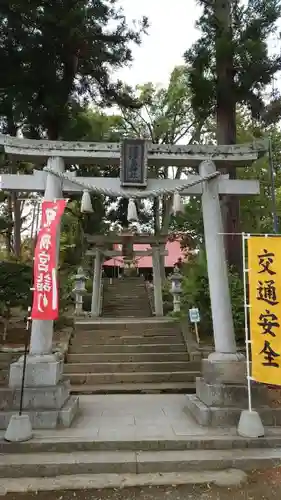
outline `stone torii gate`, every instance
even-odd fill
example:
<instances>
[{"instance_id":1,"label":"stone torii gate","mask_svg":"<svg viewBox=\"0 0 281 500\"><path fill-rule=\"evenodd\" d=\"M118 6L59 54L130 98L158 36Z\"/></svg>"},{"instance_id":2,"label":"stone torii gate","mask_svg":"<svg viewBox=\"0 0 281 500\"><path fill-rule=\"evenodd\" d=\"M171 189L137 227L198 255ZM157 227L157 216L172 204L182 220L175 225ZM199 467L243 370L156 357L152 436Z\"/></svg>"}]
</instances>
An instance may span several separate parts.
<instances>
[{"instance_id":1,"label":"stone torii gate","mask_svg":"<svg viewBox=\"0 0 281 500\"><path fill-rule=\"evenodd\" d=\"M94 256L95 260L94 266L93 289L92 297L91 314L94 318L100 315L101 293L102 256L113 257L123 257L123 251L117 250L105 250L104 248L105 244L121 244L124 240L124 236L120 235L86 235L87 242L95 247L86 251L86 255ZM150 245L152 249L133 251L134 256L152 256L153 272L154 296L155 315L159 317L163 316L162 279L161 281L160 256L164 256L168 255L167 250L162 250L159 248L165 246L167 239L167 235L161 235L157 236L140 234L132 235L132 244L141 244Z\"/></svg>"},{"instance_id":2,"label":"stone torii gate","mask_svg":"<svg viewBox=\"0 0 281 500\"><path fill-rule=\"evenodd\" d=\"M34 170L33 175L1 175L1 190L9 191L42 192L46 201L62 198L64 194L91 191L110 196L119 196L129 198L145 198L178 193L182 196L197 195L202 196L202 205L214 334L215 350L210 357L212 361L222 360L229 361L238 360L234 331L228 280L228 275L223 238L223 230L219 196L228 194L240 196L247 195L255 195L259 193L259 182L254 180L229 180L227 176L219 175L220 168L227 166L239 167L249 165L268 149L264 140L250 144L226 146L184 146L154 145L141 140L126 140L123 144L70 142L19 139L0 135L0 145L10 161L24 160L37 165L48 164L43 171ZM53 322L36 320L32 324L30 351L27 361L26 376L25 407L34 412L40 409L32 418L33 427L53 427L59 422L70 425L78 403L74 398L69 398L69 389L62 380L63 360L52 352ZM101 165L121 165L121 178L89 178L77 177L65 171L66 166L86 163ZM149 166L159 167L170 166L199 168L199 175L191 175L186 179L179 180L165 179L147 179L147 170ZM20 390L23 360L21 359L11 365L9 383L11 389Z\"/></svg>"}]
</instances>

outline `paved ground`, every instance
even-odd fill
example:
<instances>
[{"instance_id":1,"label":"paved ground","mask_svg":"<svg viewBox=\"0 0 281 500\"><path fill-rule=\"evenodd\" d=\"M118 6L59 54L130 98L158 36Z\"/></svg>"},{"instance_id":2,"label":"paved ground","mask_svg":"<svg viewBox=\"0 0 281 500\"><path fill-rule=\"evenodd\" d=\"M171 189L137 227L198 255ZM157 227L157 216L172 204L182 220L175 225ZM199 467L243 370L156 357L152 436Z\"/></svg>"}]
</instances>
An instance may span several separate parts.
<instances>
[{"instance_id":1,"label":"paved ground","mask_svg":"<svg viewBox=\"0 0 281 500\"><path fill-rule=\"evenodd\" d=\"M56 436L81 437L90 436L97 439L114 440L134 440L151 438L156 439L173 439L188 436L186 435L201 436L205 435L210 431L199 426L191 416L187 416L183 411L185 404L185 395L158 395L152 394L150 395L97 395L80 397L81 415L70 430L57 431ZM54 436L53 430L38 434L46 436ZM221 430L220 434L228 433L228 430Z\"/></svg>"},{"instance_id":2,"label":"paved ground","mask_svg":"<svg viewBox=\"0 0 281 500\"><path fill-rule=\"evenodd\" d=\"M237 429L210 429L201 427L194 421L192 417L184 413L185 395L108 395L80 396L81 412L71 429L51 431L38 431L34 433L35 441L45 441L50 442L80 440L122 441L145 440L166 440L195 439L237 436ZM239 487L226 488L208 484L200 485L187 484L183 486L163 486L139 487L109 490L86 490L66 491L62 489L56 492L12 493L1 496L1 481L0 485L0 499L13 500L62 500L129 500L188 500L235 500L255 500L281 498L281 475L279 481L279 469L275 469L269 472L261 474L257 473L251 475L249 482ZM280 436L280 429L268 430L267 434L276 434ZM77 482L72 488L78 488Z\"/></svg>"},{"instance_id":3,"label":"paved ground","mask_svg":"<svg viewBox=\"0 0 281 500\"><path fill-rule=\"evenodd\" d=\"M237 435L236 427L232 429L226 428L214 429L204 428L197 424L191 416L184 413L185 401L185 396L180 394L176 395L160 395L156 394L146 395L100 395L80 396L80 414L70 429L38 431L34 431L34 437L41 440L76 440L80 438L111 441L150 439L186 439L190 437L209 437ZM280 434L280 429L276 429L269 432L271 434ZM0 431L0 438L4 436L4 431Z\"/></svg>"}]
</instances>

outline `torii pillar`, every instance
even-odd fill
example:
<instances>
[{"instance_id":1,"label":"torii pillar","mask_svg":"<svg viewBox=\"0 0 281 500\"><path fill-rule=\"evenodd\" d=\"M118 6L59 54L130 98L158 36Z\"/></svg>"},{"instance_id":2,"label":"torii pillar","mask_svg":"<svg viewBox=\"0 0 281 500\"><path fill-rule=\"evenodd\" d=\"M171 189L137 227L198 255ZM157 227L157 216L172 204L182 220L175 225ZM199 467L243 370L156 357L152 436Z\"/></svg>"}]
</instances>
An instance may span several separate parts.
<instances>
[{"instance_id":1,"label":"torii pillar","mask_svg":"<svg viewBox=\"0 0 281 500\"><path fill-rule=\"evenodd\" d=\"M33 428L55 428L58 424L69 428L78 409L78 405L79 401L77 397L70 396L70 386L68 381L63 381L63 366L64 362L62 353L52 353L54 322L49 320L33 320L32 324L29 355L27 359L25 379L24 402L24 410L28 411ZM19 394L22 381L23 365L23 356L16 362L11 364L10 369L9 382L9 386L15 393L14 399L17 407L19 400ZM48 201L52 201L63 197L62 186L61 180L57 177L49 173L47 177L44 199ZM64 173L64 160L60 157L49 157L47 165L55 171L60 173ZM59 256L59 239L60 231L58 231L58 251L57 260Z\"/></svg>"},{"instance_id":2,"label":"torii pillar","mask_svg":"<svg viewBox=\"0 0 281 500\"><path fill-rule=\"evenodd\" d=\"M101 297L102 289L101 291L102 282L101 284L102 274L102 265L103 259L102 252L101 248L97 247L96 246L95 253L94 267L93 282L92 299L91 304L91 316L96 317L100 316Z\"/></svg>"},{"instance_id":3,"label":"torii pillar","mask_svg":"<svg viewBox=\"0 0 281 500\"><path fill-rule=\"evenodd\" d=\"M244 359L237 351L234 328L228 276L228 272L224 242L222 217L219 197L218 178L203 182L202 203L205 243L207 258L208 275L211 305L214 336L215 352L210 354L209 361L222 361L226 362ZM211 161L202 161L199 167L199 174L204 177L216 172L215 164Z\"/></svg>"},{"instance_id":4,"label":"torii pillar","mask_svg":"<svg viewBox=\"0 0 281 500\"><path fill-rule=\"evenodd\" d=\"M227 264L224 243L222 217L219 196L219 178L213 178L203 183L202 204L209 285L213 325L215 351L209 355L208 359L202 360L202 376L196 379L196 395L186 395L186 412L193 415L199 424L210 427L222 427L237 426L240 418L241 410L248 408L248 391L246 375L246 364L244 355L237 351L233 321ZM251 389L255 407L264 406L267 400L266 389L255 386ZM200 163L199 172L202 177L212 174L216 171L215 164L210 159Z\"/></svg>"}]
</instances>

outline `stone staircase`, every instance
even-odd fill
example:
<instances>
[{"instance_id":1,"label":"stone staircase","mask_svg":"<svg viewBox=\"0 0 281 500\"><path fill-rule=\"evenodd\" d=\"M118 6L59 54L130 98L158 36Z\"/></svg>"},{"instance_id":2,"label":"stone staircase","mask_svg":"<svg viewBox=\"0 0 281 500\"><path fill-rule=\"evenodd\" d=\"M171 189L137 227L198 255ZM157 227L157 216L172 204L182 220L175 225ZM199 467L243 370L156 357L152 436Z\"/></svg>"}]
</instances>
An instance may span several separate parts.
<instances>
[{"instance_id":1,"label":"stone staircase","mask_svg":"<svg viewBox=\"0 0 281 500\"><path fill-rule=\"evenodd\" d=\"M71 341L65 364L64 371L66 378L70 379L73 393L115 393L178 392L193 391L195 387L195 379L200 373L200 361L190 361L179 323L173 320L164 318L120 318L116 319L100 318L95 321L91 320L82 320L76 321L75 331Z\"/></svg>"},{"instance_id":2,"label":"stone staircase","mask_svg":"<svg viewBox=\"0 0 281 500\"><path fill-rule=\"evenodd\" d=\"M247 476L240 471L250 472L254 470L267 471L275 467L281 461L280 439L276 436L248 440L226 435L213 437L203 435L170 440L165 439L119 440L100 440L92 436L71 439L68 435L58 439L53 435L23 443L9 443L0 440L0 481L4 497L5 492L9 493L8 498L34 498L34 494L41 499L41 493L45 491L44 498L57 498L68 498L72 497L83 498L108 498L102 488L118 489L117 498L124 487L140 487L160 485L200 484L204 485L204 491L208 491L209 484L216 483L226 486L243 483ZM64 490L70 490L68 495ZM192 495L187 498L196 498Z\"/></svg>"},{"instance_id":3,"label":"stone staircase","mask_svg":"<svg viewBox=\"0 0 281 500\"><path fill-rule=\"evenodd\" d=\"M140 277L123 277L114 279L113 279L112 283L108 280L104 280L103 297L103 305L102 316L114 318L123 317L121 318L130 317L134 317L145 318L151 316L151 311L147 291L145 285L144 279Z\"/></svg>"}]
</instances>

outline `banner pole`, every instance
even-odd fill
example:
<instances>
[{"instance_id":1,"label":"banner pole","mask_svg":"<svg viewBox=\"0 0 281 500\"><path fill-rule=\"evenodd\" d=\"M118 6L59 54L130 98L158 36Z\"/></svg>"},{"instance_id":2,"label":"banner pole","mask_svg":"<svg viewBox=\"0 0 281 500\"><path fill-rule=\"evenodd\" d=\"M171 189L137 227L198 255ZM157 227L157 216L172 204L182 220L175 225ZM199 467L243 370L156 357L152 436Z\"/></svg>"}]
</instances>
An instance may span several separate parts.
<instances>
[{"instance_id":1,"label":"banner pole","mask_svg":"<svg viewBox=\"0 0 281 500\"><path fill-rule=\"evenodd\" d=\"M23 411L24 393L25 388L26 368L27 363L28 347L30 340L31 315L31 306L29 306L27 312L26 325L25 340L24 351L23 366L21 386L20 399L19 412L19 416L21 416ZM34 254L35 250L38 231L39 223L39 213L41 204L41 200L37 200L36 206L34 207L33 216L33 234L31 234L31 242L33 258L32 260L34 266ZM31 279L31 284L30 291L33 292L33 275ZM32 296L31 298L31 305L32 303Z\"/></svg>"},{"instance_id":2,"label":"banner pole","mask_svg":"<svg viewBox=\"0 0 281 500\"><path fill-rule=\"evenodd\" d=\"M247 385L248 406L248 410L242 410L237 429L238 434L243 437L251 438L255 438L264 436L264 428L259 413L252 408L252 400L250 366L250 346L251 342L249 332L248 312L250 305L247 300L247 287L249 272L249 257L247 260L247 267L246 264L246 241L249 238L249 234L242 233L243 278L244 292L244 310L246 354L246 363Z\"/></svg>"},{"instance_id":3,"label":"banner pole","mask_svg":"<svg viewBox=\"0 0 281 500\"><path fill-rule=\"evenodd\" d=\"M28 307L28 315L26 321L26 329L25 342L24 349L23 366L22 377L21 386L20 397L19 414L21 417L23 410L23 401L24 397L25 381L27 358L28 349L29 337L31 317L30 318L31 311L31 307Z\"/></svg>"},{"instance_id":4,"label":"banner pole","mask_svg":"<svg viewBox=\"0 0 281 500\"><path fill-rule=\"evenodd\" d=\"M246 354L247 381L248 401L248 408L251 413L252 411L252 403L251 384L250 361L250 344L251 342L249 332L248 311L249 307L247 297L247 284L248 282L247 277L249 270L246 265L246 242L247 238L245 234L246 233L242 233L242 247L243 269L243 277L244 299L244 316L245 332Z\"/></svg>"}]
</instances>

